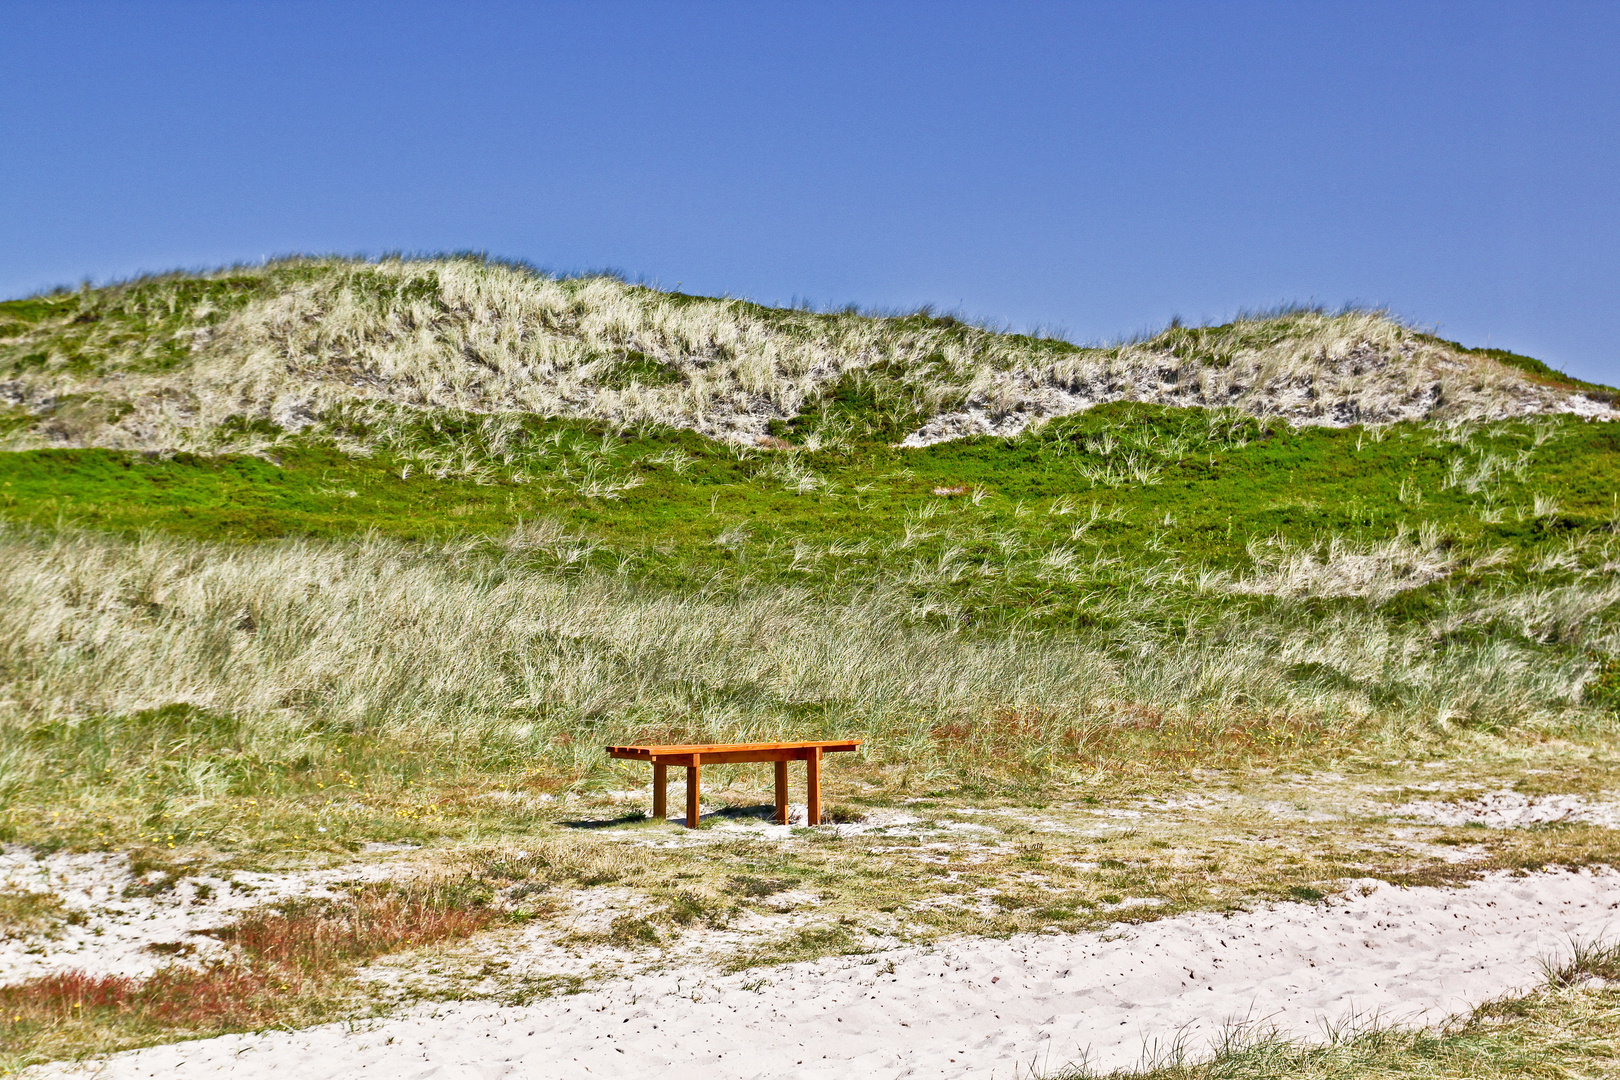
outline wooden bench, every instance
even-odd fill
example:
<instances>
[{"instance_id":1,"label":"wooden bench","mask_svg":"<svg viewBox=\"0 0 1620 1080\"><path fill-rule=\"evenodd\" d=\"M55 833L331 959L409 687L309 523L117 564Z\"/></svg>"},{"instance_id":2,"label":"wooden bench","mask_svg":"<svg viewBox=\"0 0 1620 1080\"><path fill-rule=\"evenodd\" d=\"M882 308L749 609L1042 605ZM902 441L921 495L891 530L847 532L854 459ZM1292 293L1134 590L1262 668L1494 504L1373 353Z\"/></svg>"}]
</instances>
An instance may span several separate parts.
<instances>
[{"instance_id":1,"label":"wooden bench","mask_svg":"<svg viewBox=\"0 0 1620 1080\"><path fill-rule=\"evenodd\" d=\"M819 825L821 816L820 779L821 758L825 753L852 752L861 744L861 740L823 741L729 744L610 746L606 748L610 757L651 762L653 766L653 817L662 819L667 817L667 768L672 765L685 767L687 771L687 828L698 828L701 765L772 761L775 771L775 821L786 825L788 818L787 762L798 760L806 762L807 782L808 825Z\"/></svg>"}]
</instances>

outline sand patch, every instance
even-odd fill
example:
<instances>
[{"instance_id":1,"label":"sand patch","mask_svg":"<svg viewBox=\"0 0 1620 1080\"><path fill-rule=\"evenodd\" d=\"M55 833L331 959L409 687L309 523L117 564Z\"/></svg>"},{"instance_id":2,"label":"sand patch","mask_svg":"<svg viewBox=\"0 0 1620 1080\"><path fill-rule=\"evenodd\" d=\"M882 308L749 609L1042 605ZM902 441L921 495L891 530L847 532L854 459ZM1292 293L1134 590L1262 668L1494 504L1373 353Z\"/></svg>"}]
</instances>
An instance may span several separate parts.
<instances>
[{"instance_id":1,"label":"sand patch","mask_svg":"<svg viewBox=\"0 0 1620 1080\"><path fill-rule=\"evenodd\" d=\"M1620 801L1591 801L1578 794L1552 795L1532 797L1505 790L1486 794L1466 801L1413 801L1394 807L1389 816L1448 826L1483 825L1492 828L1518 828L1557 823L1581 823L1620 829Z\"/></svg>"},{"instance_id":2,"label":"sand patch","mask_svg":"<svg viewBox=\"0 0 1620 1080\"><path fill-rule=\"evenodd\" d=\"M398 867L383 862L350 864L335 869L276 873L234 871L224 877L205 872L177 877L162 871L135 876L126 855L58 853L38 858L30 849L10 844L0 851L0 887L51 894L72 918L48 932L0 942L0 971L8 984L74 969L97 975L147 976L169 963L207 960L225 955L225 945L199 932L225 925L246 910L289 899L335 897L344 883L381 880L399 874Z\"/></svg>"}]
</instances>

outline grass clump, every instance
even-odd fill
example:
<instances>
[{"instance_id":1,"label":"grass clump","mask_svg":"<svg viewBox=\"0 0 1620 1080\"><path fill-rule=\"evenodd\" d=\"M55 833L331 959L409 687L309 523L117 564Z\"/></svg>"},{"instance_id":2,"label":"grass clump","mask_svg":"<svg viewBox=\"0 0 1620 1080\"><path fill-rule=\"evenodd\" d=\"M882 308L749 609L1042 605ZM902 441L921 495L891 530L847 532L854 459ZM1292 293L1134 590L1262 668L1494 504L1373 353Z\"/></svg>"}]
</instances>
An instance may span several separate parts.
<instances>
[{"instance_id":1,"label":"grass clump","mask_svg":"<svg viewBox=\"0 0 1620 1080\"><path fill-rule=\"evenodd\" d=\"M59 898L48 891L13 888L0 888L0 940L23 938L50 934L77 914L66 909Z\"/></svg>"},{"instance_id":2,"label":"grass clump","mask_svg":"<svg viewBox=\"0 0 1620 1080\"><path fill-rule=\"evenodd\" d=\"M1325 1045L1292 1040L1260 1028L1234 1028L1211 1058L1191 1061L1184 1048L1174 1049L1155 1065L1106 1073L1107 1080L1362 1080L1449 1080L1453 1078L1564 1080L1569 1077L1614 1076L1620 1063L1614 1050L1620 1037L1620 991L1543 991L1523 997L1489 1002L1435 1030L1394 1028L1376 1024L1354 1026L1335 1032ZM1083 1067L1047 1074L1048 1080L1098 1080L1105 1075Z\"/></svg>"},{"instance_id":3,"label":"grass clump","mask_svg":"<svg viewBox=\"0 0 1620 1080\"><path fill-rule=\"evenodd\" d=\"M1599 941L1577 941L1572 943L1571 958L1562 964L1548 967L1547 976L1550 985L1557 987L1579 986L1591 980L1620 982L1620 941L1605 942Z\"/></svg>"},{"instance_id":4,"label":"grass clump","mask_svg":"<svg viewBox=\"0 0 1620 1080\"><path fill-rule=\"evenodd\" d=\"M829 956L859 954L870 950L859 935L845 922L800 928L777 940L763 943L753 948L741 952L730 961L729 970L740 971L756 967L802 962Z\"/></svg>"}]
</instances>

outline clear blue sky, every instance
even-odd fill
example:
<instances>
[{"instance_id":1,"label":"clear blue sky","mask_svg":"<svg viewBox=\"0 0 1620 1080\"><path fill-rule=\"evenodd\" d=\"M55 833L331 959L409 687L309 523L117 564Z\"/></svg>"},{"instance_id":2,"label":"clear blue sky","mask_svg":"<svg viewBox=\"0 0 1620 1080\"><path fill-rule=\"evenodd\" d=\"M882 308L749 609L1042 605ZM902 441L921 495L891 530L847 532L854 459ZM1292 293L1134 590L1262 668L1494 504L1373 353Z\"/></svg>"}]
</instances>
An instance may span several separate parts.
<instances>
[{"instance_id":1,"label":"clear blue sky","mask_svg":"<svg viewBox=\"0 0 1620 1080\"><path fill-rule=\"evenodd\" d=\"M1463 342L1515 348L1583 377L1620 382L1620 3L1529 2L981 4L863 2L851 4L164 3L0 3L0 296L149 270L208 266L284 253L482 250L562 272L605 267L690 292L881 307L931 303L1024 328L1046 327L1086 341L1293 300L1378 304Z\"/></svg>"}]
</instances>

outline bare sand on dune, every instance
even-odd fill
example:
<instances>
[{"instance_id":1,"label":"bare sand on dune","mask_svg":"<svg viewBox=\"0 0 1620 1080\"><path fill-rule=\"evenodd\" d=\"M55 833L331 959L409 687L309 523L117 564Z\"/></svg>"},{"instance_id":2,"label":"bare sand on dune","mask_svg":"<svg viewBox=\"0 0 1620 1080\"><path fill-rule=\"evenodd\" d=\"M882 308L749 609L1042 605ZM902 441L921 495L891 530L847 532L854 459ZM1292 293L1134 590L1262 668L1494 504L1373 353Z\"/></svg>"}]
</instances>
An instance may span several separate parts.
<instances>
[{"instance_id":1,"label":"bare sand on dune","mask_svg":"<svg viewBox=\"0 0 1620 1080\"><path fill-rule=\"evenodd\" d=\"M187 875L183 881L142 889L145 879L131 876L128 856L96 852L41 855L20 845L0 845L0 889L51 895L78 917L43 940L37 935L0 936L0 982L14 983L74 969L96 975L147 976L170 962L170 952L153 949L154 944L185 944L185 953L202 962L228 954L223 943L200 932L229 922L229 916L291 898L337 897L346 883L387 879L394 871L387 863L347 863L334 869L265 873L238 870L223 878L207 874Z\"/></svg>"},{"instance_id":2,"label":"bare sand on dune","mask_svg":"<svg viewBox=\"0 0 1620 1080\"><path fill-rule=\"evenodd\" d=\"M1180 1040L1197 1056L1233 1022L1247 1022L1308 1038L1333 1025L1378 1018L1386 1022L1431 1023L1490 998L1529 989L1542 977L1542 962L1568 954L1571 942L1620 933L1620 872L1604 870L1491 875L1467 888L1400 888L1368 879L1327 903L1282 903L1233 914L1196 913L1101 932L969 939L726 975L697 968L668 969L610 981L584 993L554 997L521 1007L472 1002L421 1008L355 1029L335 1024L303 1031L229 1036L120 1054L104 1061L40 1067L29 1076L300 1078L375 1076L410 1078L541 1076L555 1079L639 1075L714 1080L778 1077L1013 1077L1083 1059L1102 1070L1129 1065Z\"/></svg>"}]
</instances>

